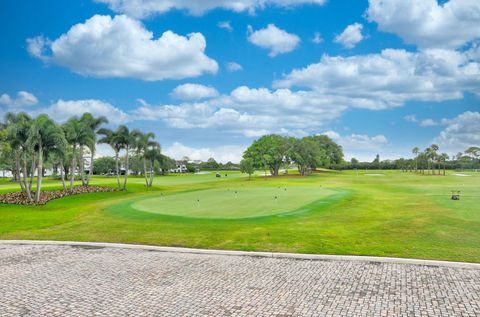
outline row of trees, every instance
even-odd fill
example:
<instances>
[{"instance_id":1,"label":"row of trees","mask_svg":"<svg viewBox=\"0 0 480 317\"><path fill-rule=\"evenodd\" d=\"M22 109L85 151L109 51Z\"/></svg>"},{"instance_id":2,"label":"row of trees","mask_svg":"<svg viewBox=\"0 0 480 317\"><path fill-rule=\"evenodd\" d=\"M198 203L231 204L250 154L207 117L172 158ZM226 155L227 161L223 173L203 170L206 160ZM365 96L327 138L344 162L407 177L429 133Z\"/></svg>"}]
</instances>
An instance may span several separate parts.
<instances>
[{"instance_id":1,"label":"row of trees","mask_svg":"<svg viewBox=\"0 0 480 317\"><path fill-rule=\"evenodd\" d=\"M416 147L412 149L413 158L402 158L394 160L385 160L381 161L379 155L371 162L360 162L353 157L350 162L344 162L334 167L337 169L376 169L399 170L408 171L428 175L433 174L437 175L441 174L445 174L445 170L450 169L480 169L480 147L470 147L463 152L460 152L450 157L447 153L439 153L439 145L433 144L423 151Z\"/></svg>"},{"instance_id":2,"label":"row of trees","mask_svg":"<svg viewBox=\"0 0 480 317\"><path fill-rule=\"evenodd\" d=\"M257 140L244 152L243 159L240 164L241 171L251 175L255 169L265 170L269 170L272 176L278 176L280 168L293 164L297 165L300 174L304 176L319 167L331 167L343 161L343 153L342 148L327 136L323 135L309 136L302 138L289 137L271 134L262 137Z\"/></svg>"},{"instance_id":3,"label":"row of trees","mask_svg":"<svg viewBox=\"0 0 480 317\"><path fill-rule=\"evenodd\" d=\"M155 163L166 158L160 154L160 144L154 141L155 134L151 133L144 133L138 130L130 131L127 126L121 125L115 130L101 127L109 121L104 117L95 117L87 112L80 117L74 116L61 125L57 123L46 114L42 114L34 118L25 113L7 113L4 122L0 124L0 159L3 168L12 171L15 180L19 182L21 190L26 194L31 202L38 202L40 199L45 163L51 164L56 171L60 171L61 180L65 191L73 189L75 177L78 174L83 186L89 186L94 169L94 159L97 143L109 144L115 153L115 165L118 187L126 190L129 171L129 158L132 153L142 160L146 186L152 186ZM120 180L120 151L125 153L125 169L123 185ZM90 166L89 171L85 171L85 155L88 151L90 155ZM67 189L66 178L70 177L70 183ZM36 190L33 192L33 185L36 177Z\"/></svg>"}]
</instances>

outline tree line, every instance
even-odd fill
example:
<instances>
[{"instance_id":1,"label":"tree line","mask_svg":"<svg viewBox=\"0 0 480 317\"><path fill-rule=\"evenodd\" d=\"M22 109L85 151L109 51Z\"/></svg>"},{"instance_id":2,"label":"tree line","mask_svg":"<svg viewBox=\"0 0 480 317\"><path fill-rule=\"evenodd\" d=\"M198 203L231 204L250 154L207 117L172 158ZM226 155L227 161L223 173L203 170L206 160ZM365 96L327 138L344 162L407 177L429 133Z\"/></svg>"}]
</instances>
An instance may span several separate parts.
<instances>
[{"instance_id":1,"label":"tree line","mask_svg":"<svg viewBox=\"0 0 480 317\"><path fill-rule=\"evenodd\" d=\"M296 164L299 172L302 176L307 175L317 168L322 167L329 168L342 162L344 156L342 147L327 136L323 135L308 136L301 138L290 137L272 134L266 135L253 142L243 154L243 158L240 164L241 171L250 175L256 170L268 170L272 176L278 176L280 168L287 167L291 164Z\"/></svg>"},{"instance_id":2,"label":"tree line","mask_svg":"<svg viewBox=\"0 0 480 317\"><path fill-rule=\"evenodd\" d=\"M109 121L104 117L95 117L89 113L72 117L62 124L58 124L46 114L41 114L36 117L32 117L25 112L6 114L4 122L0 123L0 156L1 168L12 171L15 180L19 182L21 190L32 203L40 200L45 164L49 163L55 170L60 172L60 176L64 191L73 191L76 174L81 180L82 186L89 186L94 170L94 158L97 144L108 144L113 150L118 189L127 189L127 183L129 172L130 154L141 160L145 179L145 186L152 187L155 165L171 160L162 155L160 144L154 140L154 133L144 133L137 129L130 131L127 126L121 125L115 130L101 127ZM120 179L120 154L123 150L125 172L122 183ZM90 151L90 162L89 171L85 170L85 152ZM32 190L36 178L36 191Z\"/></svg>"},{"instance_id":3,"label":"tree line","mask_svg":"<svg viewBox=\"0 0 480 317\"><path fill-rule=\"evenodd\" d=\"M445 175L445 170L464 169L480 169L480 147L473 146L468 148L463 152L459 152L455 155L450 156L446 153L440 153L438 144L433 144L422 151L417 146L412 149L413 158L401 158L394 160L385 160L381 161L378 155L372 162L360 162L353 157L350 162L344 162L334 167L339 170L348 169L376 169L399 170L414 172L424 175Z\"/></svg>"}]
</instances>

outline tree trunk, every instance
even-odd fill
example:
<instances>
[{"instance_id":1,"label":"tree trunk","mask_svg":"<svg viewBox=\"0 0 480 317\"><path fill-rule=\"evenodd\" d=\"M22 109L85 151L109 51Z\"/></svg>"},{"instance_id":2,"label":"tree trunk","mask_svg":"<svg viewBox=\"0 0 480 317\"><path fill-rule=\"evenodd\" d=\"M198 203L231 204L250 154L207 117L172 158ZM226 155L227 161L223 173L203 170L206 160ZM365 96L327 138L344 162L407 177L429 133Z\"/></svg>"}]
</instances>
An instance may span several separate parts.
<instances>
[{"instance_id":1,"label":"tree trunk","mask_svg":"<svg viewBox=\"0 0 480 317\"><path fill-rule=\"evenodd\" d=\"M16 171L15 175L18 179L20 184L21 190L21 191L25 193L26 191L24 187L23 181L21 180L20 163L20 159L18 155L16 153L15 158Z\"/></svg>"},{"instance_id":2,"label":"tree trunk","mask_svg":"<svg viewBox=\"0 0 480 317\"><path fill-rule=\"evenodd\" d=\"M82 186L85 186L85 182L84 167L84 147L82 144L79 148L80 154L79 153L80 161L80 172L81 176Z\"/></svg>"},{"instance_id":3,"label":"tree trunk","mask_svg":"<svg viewBox=\"0 0 480 317\"><path fill-rule=\"evenodd\" d=\"M33 182L35 174L36 166L35 167L36 158L34 153L32 159L31 172L29 184L29 189L31 192L32 188Z\"/></svg>"},{"instance_id":4,"label":"tree trunk","mask_svg":"<svg viewBox=\"0 0 480 317\"><path fill-rule=\"evenodd\" d=\"M92 149L90 149L91 153L90 164L89 174L87 180L87 186L89 186L91 178L92 174L93 176L94 166L94 157L95 151L92 147Z\"/></svg>"},{"instance_id":5,"label":"tree trunk","mask_svg":"<svg viewBox=\"0 0 480 317\"><path fill-rule=\"evenodd\" d=\"M149 186L147 171L147 166L145 157L143 157L143 161L144 175L146 186L146 187L150 187Z\"/></svg>"},{"instance_id":6,"label":"tree trunk","mask_svg":"<svg viewBox=\"0 0 480 317\"><path fill-rule=\"evenodd\" d=\"M127 181L128 177L129 167L129 146L127 146L126 149L126 154L125 171L124 182L123 189L126 190Z\"/></svg>"},{"instance_id":7,"label":"tree trunk","mask_svg":"<svg viewBox=\"0 0 480 317\"><path fill-rule=\"evenodd\" d=\"M65 176L64 171L65 173L63 161L61 161L60 164L60 169L61 179L64 191L65 191L66 193L67 189L65 181Z\"/></svg>"},{"instance_id":8,"label":"tree trunk","mask_svg":"<svg viewBox=\"0 0 480 317\"><path fill-rule=\"evenodd\" d=\"M42 154L43 149L41 144L39 145L38 156L38 165L37 180L36 197L35 199L38 204L40 202L41 194L41 189L43 174L43 152Z\"/></svg>"},{"instance_id":9,"label":"tree trunk","mask_svg":"<svg viewBox=\"0 0 480 317\"><path fill-rule=\"evenodd\" d=\"M71 165L70 185L70 191L74 190L73 189L73 185L75 176L76 168L76 156L75 152L76 148L76 144L74 142L73 147L73 153Z\"/></svg>"},{"instance_id":10,"label":"tree trunk","mask_svg":"<svg viewBox=\"0 0 480 317\"><path fill-rule=\"evenodd\" d=\"M33 200L32 198L30 189L28 185L28 171L27 166L26 155L24 152L23 170L23 178L22 176L20 177L24 179L22 180L20 180L24 182L24 184L29 201L32 202Z\"/></svg>"},{"instance_id":11,"label":"tree trunk","mask_svg":"<svg viewBox=\"0 0 480 317\"><path fill-rule=\"evenodd\" d=\"M150 176L149 187L152 187L153 181L155 175L154 174L154 160L151 160L150 172Z\"/></svg>"},{"instance_id":12,"label":"tree trunk","mask_svg":"<svg viewBox=\"0 0 480 317\"><path fill-rule=\"evenodd\" d=\"M116 167L117 181L118 187L120 190L121 186L120 183L120 179L119 162L119 154L118 150L115 150L115 155Z\"/></svg>"}]
</instances>

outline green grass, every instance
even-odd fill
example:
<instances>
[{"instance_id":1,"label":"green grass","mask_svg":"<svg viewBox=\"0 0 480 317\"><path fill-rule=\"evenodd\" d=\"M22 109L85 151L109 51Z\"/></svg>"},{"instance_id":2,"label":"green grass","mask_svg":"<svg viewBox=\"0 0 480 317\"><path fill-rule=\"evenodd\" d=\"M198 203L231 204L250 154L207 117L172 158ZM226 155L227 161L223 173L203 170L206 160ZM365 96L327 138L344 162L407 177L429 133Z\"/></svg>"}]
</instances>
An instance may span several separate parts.
<instances>
[{"instance_id":1,"label":"green grass","mask_svg":"<svg viewBox=\"0 0 480 317\"><path fill-rule=\"evenodd\" d=\"M166 195L156 193L153 197L137 199L132 202L130 207L135 210L177 216L197 218L231 219L261 217L296 212L307 212L311 210L303 207L316 201L327 199L336 192L334 190L317 187L256 187L246 187L218 188ZM114 207L113 210L124 208L124 203Z\"/></svg>"},{"instance_id":2,"label":"green grass","mask_svg":"<svg viewBox=\"0 0 480 317\"><path fill-rule=\"evenodd\" d=\"M207 248L336 254L370 255L480 262L480 173L468 173L471 177L444 176L424 176L396 171L369 171L367 174L382 174L386 176L369 176L362 172L323 172L307 177L292 175L275 178L254 177L251 181L238 173L228 173L228 177L216 178L214 173L202 175L176 175L155 178L155 188L145 189L142 178L130 178L128 192L84 194L53 201L42 207L0 205L0 239L42 239L119 242ZM116 178L95 178L93 184L115 186ZM17 190L17 185L1 182L0 193ZM461 201L450 200L451 189L461 190ZM60 184L55 181L46 181L45 189L59 188ZM277 194L277 203L272 198Z\"/></svg>"}]
</instances>

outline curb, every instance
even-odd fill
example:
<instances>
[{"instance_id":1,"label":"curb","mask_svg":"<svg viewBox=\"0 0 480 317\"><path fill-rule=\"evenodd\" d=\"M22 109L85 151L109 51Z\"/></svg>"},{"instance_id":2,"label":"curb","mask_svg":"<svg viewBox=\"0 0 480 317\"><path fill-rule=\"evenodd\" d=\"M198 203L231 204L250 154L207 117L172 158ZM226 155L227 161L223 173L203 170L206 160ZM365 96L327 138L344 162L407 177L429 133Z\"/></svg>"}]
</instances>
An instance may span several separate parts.
<instances>
[{"instance_id":1,"label":"curb","mask_svg":"<svg viewBox=\"0 0 480 317\"><path fill-rule=\"evenodd\" d=\"M263 257L268 258L289 259L306 260L329 261L341 261L366 262L413 265L433 266L442 267L470 269L475 269L480 270L480 263L475 263L443 261L386 257L370 256L334 255L288 253L266 252L238 251L207 249L186 248L131 244L114 243L92 242L60 241L34 240L0 240L0 246L5 245L38 245L61 246L81 246L101 248L114 248L140 250L153 251L171 253L202 254L211 255L236 256Z\"/></svg>"}]
</instances>

